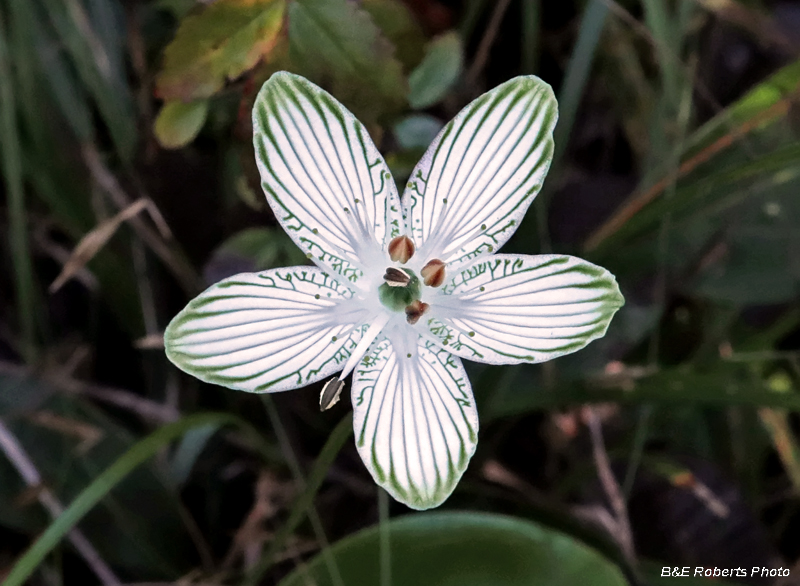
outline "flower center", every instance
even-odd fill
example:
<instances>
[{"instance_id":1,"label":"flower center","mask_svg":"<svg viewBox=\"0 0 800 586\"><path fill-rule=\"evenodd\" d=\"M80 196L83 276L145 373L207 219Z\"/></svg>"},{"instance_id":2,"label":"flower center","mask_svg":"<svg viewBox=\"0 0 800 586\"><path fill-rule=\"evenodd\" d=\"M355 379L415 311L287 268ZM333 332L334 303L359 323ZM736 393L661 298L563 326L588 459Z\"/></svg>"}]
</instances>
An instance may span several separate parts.
<instances>
[{"instance_id":1,"label":"flower center","mask_svg":"<svg viewBox=\"0 0 800 586\"><path fill-rule=\"evenodd\" d=\"M401 269L388 267L384 276L384 282L379 288L379 298L382 304L391 311L398 312L405 311L405 308L415 301L419 300L421 291L421 282L414 272L408 269Z\"/></svg>"}]
</instances>

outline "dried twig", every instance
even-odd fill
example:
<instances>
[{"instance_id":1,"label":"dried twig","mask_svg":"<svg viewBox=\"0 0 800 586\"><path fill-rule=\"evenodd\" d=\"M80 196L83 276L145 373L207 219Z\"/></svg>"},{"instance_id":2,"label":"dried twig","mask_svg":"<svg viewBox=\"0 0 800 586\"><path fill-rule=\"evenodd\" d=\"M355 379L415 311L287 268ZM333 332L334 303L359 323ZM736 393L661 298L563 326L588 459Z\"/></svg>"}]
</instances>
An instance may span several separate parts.
<instances>
[{"instance_id":1,"label":"dried twig","mask_svg":"<svg viewBox=\"0 0 800 586\"><path fill-rule=\"evenodd\" d=\"M64 507L50 490L43 483L41 476L32 461L16 438L0 419L0 448L29 487L36 487L37 498L42 505L51 515L54 519L59 517L64 511ZM92 545L78 529L74 528L66 536L91 569L105 586L114 586L122 584Z\"/></svg>"},{"instance_id":2,"label":"dried twig","mask_svg":"<svg viewBox=\"0 0 800 586\"><path fill-rule=\"evenodd\" d=\"M102 222L96 227L81 238L64 264L60 273L47 290L52 294L56 292L85 266L107 243L114 235L123 223L133 218L143 210L149 207L152 203L145 199L140 199L131 204L114 216Z\"/></svg>"},{"instance_id":3,"label":"dried twig","mask_svg":"<svg viewBox=\"0 0 800 586\"><path fill-rule=\"evenodd\" d=\"M583 418L589 429L592 445L593 456L599 478L614 513L616 527L615 536L620 545L625 556L632 563L635 558L635 553L632 534L626 505L619 485L613 473L604 443L601 424L592 407L586 406L582 411Z\"/></svg>"},{"instance_id":4,"label":"dried twig","mask_svg":"<svg viewBox=\"0 0 800 586\"><path fill-rule=\"evenodd\" d=\"M166 265L187 293L193 295L202 289L202 281L191 266L166 243L164 239L169 237L170 233L165 221L156 208L152 205L151 216L161 234L149 226L140 218L132 218L130 224L142 240ZM82 152L84 160L94 181L107 193L118 210L122 210L131 205L132 201L122 188L114 175L104 164L94 145L88 143L83 146Z\"/></svg>"},{"instance_id":5,"label":"dried twig","mask_svg":"<svg viewBox=\"0 0 800 586\"><path fill-rule=\"evenodd\" d=\"M139 396L127 391L110 387L80 381L60 373L56 375L46 373L39 378L58 390L87 397L134 412L146 420L161 423L168 423L177 420L180 416L179 410ZM30 377L34 374L30 369L19 365L0 361L0 374L9 374L20 377Z\"/></svg>"},{"instance_id":6,"label":"dried twig","mask_svg":"<svg viewBox=\"0 0 800 586\"><path fill-rule=\"evenodd\" d=\"M488 25L478 47L473 62L465 76L465 83L470 87L474 85L478 77L488 61L490 50L496 38L505 13L510 3L510 0L499 0L495 5Z\"/></svg>"}]
</instances>

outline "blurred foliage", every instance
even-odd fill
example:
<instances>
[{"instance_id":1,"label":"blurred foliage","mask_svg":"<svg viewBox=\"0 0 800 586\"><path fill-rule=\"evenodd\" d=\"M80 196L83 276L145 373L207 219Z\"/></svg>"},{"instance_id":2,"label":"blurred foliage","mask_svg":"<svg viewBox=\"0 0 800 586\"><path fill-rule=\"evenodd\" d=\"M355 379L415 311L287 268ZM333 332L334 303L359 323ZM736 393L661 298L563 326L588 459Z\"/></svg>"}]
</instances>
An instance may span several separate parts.
<instances>
[{"instance_id":1,"label":"blurred foliage","mask_svg":"<svg viewBox=\"0 0 800 586\"><path fill-rule=\"evenodd\" d=\"M595 0L549 3L538 0L149 0L0 0L0 163L4 204L0 312L0 578L35 584L96 584L106 565L121 582L238 583L378 583L414 581L462 584L501 564L509 583L666 584L661 566L795 567L800 554L794 532L800 517L800 199L800 9L791 1ZM479 448L460 486L443 508L463 511L406 516L400 504L382 502L351 444L347 408L318 413L318 387L277 396L266 408L254 397L210 387L177 374L162 355L160 335L169 319L203 286L238 272L306 263L264 204L253 155L250 110L258 88L272 73L283 69L302 74L331 92L364 122L401 186L442 125L478 94L520 73L535 73L556 87L561 109L553 171L507 250L577 253L614 271L628 300L605 336L579 353L546 364L503 367L468 364L482 423ZM130 218L55 294L47 291L83 237L143 199L151 213ZM602 422L610 470L621 490L636 556L627 557L607 482L598 482L597 438L584 426L592 412ZM84 535L96 559L74 544L74 526ZM748 576L729 583L777 583Z\"/></svg>"}]
</instances>

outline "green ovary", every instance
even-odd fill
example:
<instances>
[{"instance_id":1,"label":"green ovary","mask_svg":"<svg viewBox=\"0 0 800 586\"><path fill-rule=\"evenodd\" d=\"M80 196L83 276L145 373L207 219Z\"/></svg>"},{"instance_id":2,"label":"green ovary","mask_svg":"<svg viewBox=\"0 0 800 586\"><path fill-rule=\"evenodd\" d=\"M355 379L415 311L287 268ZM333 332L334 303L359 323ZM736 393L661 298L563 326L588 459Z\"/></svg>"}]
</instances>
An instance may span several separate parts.
<instances>
[{"instance_id":1,"label":"green ovary","mask_svg":"<svg viewBox=\"0 0 800 586\"><path fill-rule=\"evenodd\" d=\"M399 312L404 311L406 307L414 301L420 298L421 287L421 283L416 275L411 271L407 269L403 269L411 278L408 284L404 287L391 287L387 283L383 283L379 288L379 299L383 305L392 311Z\"/></svg>"}]
</instances>

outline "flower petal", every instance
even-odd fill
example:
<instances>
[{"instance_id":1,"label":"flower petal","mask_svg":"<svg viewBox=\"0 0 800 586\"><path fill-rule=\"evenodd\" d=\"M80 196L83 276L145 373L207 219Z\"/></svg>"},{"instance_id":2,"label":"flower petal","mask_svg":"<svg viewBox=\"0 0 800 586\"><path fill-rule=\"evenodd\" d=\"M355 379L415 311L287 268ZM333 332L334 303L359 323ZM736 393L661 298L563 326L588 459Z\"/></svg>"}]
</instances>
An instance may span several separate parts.
<instances>
[{"instance_id":1,"label":"flower petal","mask_svg":"<svg viewBox=\"0 0 800 586\"><path fill-rule=\"evenodd\" d=\"M470 384L460 360L429 341L424 341L406 327L376 341L354 374L352 396L356 442L359 453L376 482L398 500L415 509L425 509L438 506L450 495L465 470L477 444L478 419Z\"/></svg>"},{"instance_id":2,"label":"flower petal","mask_svg":"<svg viewBox=\"0 0 800 586\"><path fill-rule=\"evenodd\" d=\"M469 265L448 280L438 293L426 300L431 306L428 329L448 350L461 357L493 364L533 363L544 361L579 350L591 341L604 335L612 317L624 302L614 277L604 269L575 257L559 255L496 255Z\"/></svg>"},{"instance_id":3,"label":"flower petal","mask_svg":"<svg viewBox=\"0 0 800 586\"><path fill-rule=\"evenodd\" d=\"M356 282L392 238L400 234L402 217L399 198L389 170L362 124L343 106L325 91L301 77L281 71L273 75L262 87L253 109L254 141L256 157L267 199L279 221L298 246L321 267L349 282Z\"/></svg>"},{"instance_id":4,"label":"flower petal","mask_svg":"<svg viewBox=\"0 0 800 586\"><path fill-rule=\"evenodd\" d=\"M557 104L551 87L534 75L512 79L473 101L443 128L413 172L403 196L406 224L418 249L418 254L426 259L437 258L455 266L496 250L510 238L542 185L552 159L553 147L552 133L557 119Z\"/></svg>"},{"instance_id":5,"label":"flower petal","mask_svg":"<svg viewBox=\"0 0 800 586\"><path fill-rule=\"evenodd\" d=\"M316 267L293 267L238 275L215 284L193 300L172 321L165 332L165 345L168 358L181 369L207 382L250 392L270 392L298 388L325 378L340 369L359 340L365 326L360 325L366 315L352 299L353 293Z\"/></svg>"}]
</instances>

